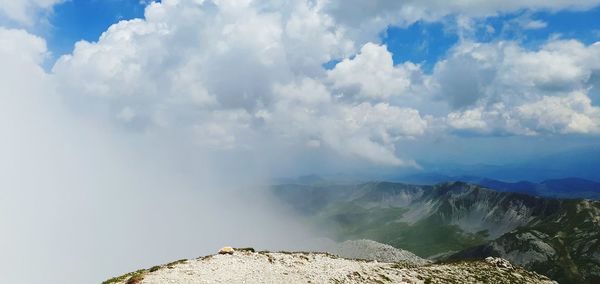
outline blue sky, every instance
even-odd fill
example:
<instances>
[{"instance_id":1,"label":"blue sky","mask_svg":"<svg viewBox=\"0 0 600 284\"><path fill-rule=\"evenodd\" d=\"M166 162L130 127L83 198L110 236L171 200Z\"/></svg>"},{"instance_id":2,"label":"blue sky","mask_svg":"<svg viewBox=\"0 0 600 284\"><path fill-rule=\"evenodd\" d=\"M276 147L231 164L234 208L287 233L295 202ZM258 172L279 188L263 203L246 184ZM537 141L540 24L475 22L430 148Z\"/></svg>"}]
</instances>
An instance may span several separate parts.
<instances>
[{"instance_id":1,"label":"blue sky","mask_svg":"<svg viewBox=\"0 0 600 284\"><path fill-rule=\"evenodd\" d=\"M486 42L504 40L514 40L519 41L530 49L536 49L550 38L557 37L568 39L576 39L587 44L593 43L600 40L600 7L586 11L532 12L523 11L516 13L509 13L483 19L476 20L476 31L466 38L481 42ZM453 28L452 19L448 19L444 22L433 22L419 21L407 27L390 27L381 34L381 39L392 53L395 64L407 61L422 63L425 70L430 71L435 63L445 55L448 50L461 39ZM534 29L525 29L518 26L520 20L537 20L543 22L547 26ZM493 32L487 29L492 26Z\"/></svg>"},{"instance_id":2,"label":"blue sky","mask_svg":"<svg viewBox=\"0 0 600 284\"><path fill-rule=\"evenodd\" d=\"M576 11L571 10L554 12L547 11L537 12L530 12L525 10L477 20L476 31L471 37L478 41L517 40L533 49L552 37L573 38L588 44L600 40L600 6L590 10ZM111 25L121 20L144 17L145 2L138 0L71 0L54 6L54 11L49 18L50 26L44 33L48 42L49 50L55 55L67 54L72 51L74 43L80 40L95 41ZM449 18L442 22L435 22L419 21L407 27L401 27L391 26L381 33L380 38L388 47L396 64L408 61L422 63L425 70L430 71L435 63L460 39L453 27L452 19ZM518 28L518 20L540 20L546 24L544 28L530 29ZM493 27L493 33L487 30L488 26Z\"/></svg>"},{"instance_id":3,"label":"blue sky","mask_svg":"<svg viewBox=\"0 0 600 284\"><path fill-rule=\"evenodd\" d=\"M136 18L143 18L146 5L138 0L71 0L55 6L54 11L49 18L50 26L46 32L49 49L54 55L60 55L69 53L72 51L74 43L80 40L84 40L92 42L97 41L100 35L111 25L121 20L126 20Z\"/></svg>"},{"instance_id":4,"label":"blue sky","mask_svg":"<svg viewBox=\"0 0 600 284\"><path fill-rule=\"evenodd\" d=\"M523 4L496 5L492 2L474 2L475 8L463 3L447 6L426 2L381 2L371 5L360 2L335 6L339 11L313 6L312 1L273 5L221 5L220 9L208 9L194 1L172 1L154 6L158 10L171 12L170 18L120 27L119 33L127 38L98 43L98 37L117 21L143 17L148 0L54 0L56 4L37 13L42 20L28 22L17 10L11 17L25 22L21 27L46 41L51 56L44 64L45 69L65 81L57 83L77 112L93 112L119 127L139 133L165 123L165 116L181 129L208 122L217 136L214 141L226 140L225 147L242 147L228 144L247 139L249 133L233 133L238 125L250 125L260 132L263 123L277 111L279 95L271 90L299 90L311 94L323 89L333 104L324 108L305 107L318 114L298 139L311 147L329 147L351 157L361 157L371 162L406 166L417 160L436 158L450 160L455 159L453 141L460 141L474 151L464 160L473 163L529 157L533 150L527 145L533 135L542 152L551 152L561 140L571 147L598 143L598 112L600 72L592 59L597 53L594 43L600 39L600 7L592 0L576 0L586 4L576 9L567 4L559 7L534 1ZM350 112L359 118L376 117L377 122L353 132L338 124L328 131L348 131L332 138L319 128L321 119L331 119L333 125L347 119L334 116ZM81 48L90 52L61 62L59 56L72 53L74 44L81 39L92 43ZM209 121L211 114L233 112L229 117L255 117L257 121ZM424 10L422 17L395 18L390 12L405 6L415 11ZM357 139L370 150L339 144L338 140ZM498 156L493 149L502 146L513 149L512 156ZM323 19L303 26L293 19L311 20L315 17ZM295 32L289 27L312 28L316 30ZM292 16L303 11L314 11L313 18L308 15ZM155 23L170 29L164 33L155 29ZM148 34L140 35L135 29L148 28ZM480 147L483 140L498 146ZM421 145L435 145L444 140L443 146L417 147ZM264 59L264 48L273 48ZM287 5L306 5L304 10ZM574 55L568 51L573 48L581 49ZM235 114L241 107L246 116ZM329 62L320 62L324 58L336 58ZM186 94L176 101L170 97ZM270 134L282 131L267 128ZM549 49L544 46L550 42L555 45ZM438 64L451 58L442 68ZM579 45L568 46L571 39ZM307 122L287 121L293 125ZM381 125L383 129L368 131ZM198 110L192 103L202 105Z\"/></svg>"},{"instance_id":5,"label":"blue sky","mask_svg":"<svg viewBox=\"0 0 600 284\"><path fill-rule=\"evenodd\" d=\"M499 12L494 16L469 18L468 27L458 26L458 18L456 14L451 14L435 20L421 19L407 26L397 26L392 23L378 33L380 43L385 44L392 57L395 67L407 62L418 64L424 74L433 76L433 67L441 60L445 59L454 47L465 41L477 42L483 44L501 41L517 42L519 46L536 52L542 45L551 40L562 39L574 39L586 45L590 45L600 39L600 6L590 9L576 10L568 9L551 11L542 9L538 10L521 9L510 12ZM121 20L136 18L143 18L146 4L138 0L94 0L90 1L73 0L55 5L48 19L49 27L41 32L48 43L49 50L53 55L50 65L61 55L71 53L74 43L80 40L95 42L102 33L111 25ZM480 162L492 159L494 151L488 150L485 154L472 155L467 161ZM513 146L519 143L510 142L515 154L507 159L527 156L528 147ZM570 139L563 139L573 145L586 145L594 142L588 138ZM459 130L455 133L469 141L468 137L479 137L481 133ZM337 59L322 65L329 70L333 70L342 59ZM503 135L494 134L495 138L491 138L492 145L502 145ZM595 104L599 100L596 88L591 88L589 97ZM422 149L412 152L416 156L428 157L427 150ZM420 109L423 113L429 113L428 108ZM445 157L443 153L436 152L438 157ZM447 159L455 159L453 155L447 155ZM540 145L545 143L543 139L538 139ZM551 138L556 142L564 138ZM539 149L550 149L548 145ZM144 125L138 122L132 125ZM355 54L348 59L355 59ZM404 148L412 148L409 144ZM445 151L443 147L439 151Z\"/></svg>"}]
</instances>

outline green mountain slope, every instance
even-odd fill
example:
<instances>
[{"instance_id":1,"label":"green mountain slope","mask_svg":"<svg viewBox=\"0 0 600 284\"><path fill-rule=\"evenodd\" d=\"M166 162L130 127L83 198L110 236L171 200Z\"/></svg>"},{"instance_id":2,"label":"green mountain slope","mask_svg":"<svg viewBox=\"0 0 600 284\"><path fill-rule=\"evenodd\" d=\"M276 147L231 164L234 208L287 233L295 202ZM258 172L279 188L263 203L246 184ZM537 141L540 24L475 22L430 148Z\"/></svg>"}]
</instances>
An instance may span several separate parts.
<instances>
[{"instance_id":1,"label":"green mountain slope","mask_svg":"<svg viewBox=\"0 0 600 284\"><path fill-rule=\"evenodd\" d=\"M422 257L438 257L453 254L452 258L479 258L487 256L500 256L566 283L593 283L598 279L600 251L598 239L600 213L598 202L544 198L515 193L499 192L462 182L446 183L433 186L420 186L380 182L342 186L278 186L274 189L276 194L299 212L306 215L327 230L328 236L340 240L366 238L411 251Z\"/></svg>"}]
</instances>

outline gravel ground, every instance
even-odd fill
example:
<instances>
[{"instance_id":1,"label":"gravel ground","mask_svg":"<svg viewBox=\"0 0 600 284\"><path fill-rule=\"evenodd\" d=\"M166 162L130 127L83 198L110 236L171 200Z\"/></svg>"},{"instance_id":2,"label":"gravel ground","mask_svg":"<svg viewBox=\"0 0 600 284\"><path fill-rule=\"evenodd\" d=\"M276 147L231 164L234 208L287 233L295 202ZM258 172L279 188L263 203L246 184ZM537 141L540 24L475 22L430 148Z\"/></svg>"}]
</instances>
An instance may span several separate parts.
<instances>
[{"instance_id":1,"label":"gravel ground","mask_svg":"<svg viewBox=\"0 0 600 284\"><path fill-rule=\"evenodd\" d=\"M542 283L547 284L556 283L543 276L512 266L506 260L491 258L486 261L416 265L408 262L392 263L346 259L323 253L301 253L236 251L233 255L215 255L159 266L146 270L142 270L109 280L103 283L177 283L181 284L186 283Z\"/></svg>"}]
</instances>

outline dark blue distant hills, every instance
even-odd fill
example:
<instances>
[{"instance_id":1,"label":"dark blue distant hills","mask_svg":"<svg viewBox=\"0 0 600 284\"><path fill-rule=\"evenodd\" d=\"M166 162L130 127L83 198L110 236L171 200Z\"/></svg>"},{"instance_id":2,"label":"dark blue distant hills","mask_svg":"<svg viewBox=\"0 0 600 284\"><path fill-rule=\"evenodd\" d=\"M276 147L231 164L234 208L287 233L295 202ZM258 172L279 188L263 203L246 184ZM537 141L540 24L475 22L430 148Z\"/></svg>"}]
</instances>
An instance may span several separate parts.
<instances>
[{"instance_id":1,"label":"dark blue distant hills","mask_svg":"<svg viewBox=\"0 0 600 284\"><path fill-rule=\"evenodd\" d=\"M373 181L386 181L420 185L431 185L448 182L461 181L478 185L502 192L513 192L545 197L600 199L600 145L574 149L523 161L500 165L485 164L433 163L418 161L423 169L374 169L368 172L341 173L318 175L314 174L291 178L282 178L274 181L278 184L331 185L352 184Z\"/></svg>"},{"instance_id":2,"label":"dark blue distant hills","mask_svg":"<svg viewBox=\"0 0 600 284\"><path fill-rule=\"evenodd\" d=\"M483 177L473 176L450 176L439 174L427 173L406 176L387 179L387 181L400 182L408 184L421 185L433 185L442 183L459 181L474 184L500 192L508 192L521 193L535 196L568 199L591 199L600 200L600 182L574 177L552 179L544 180L539 182L523 181L510 182ZM364 182L360 180L342 176L329 176L323 177L316 175L312 175L295 178L277 180L276 183L281 184L316 185L336 185L353 184Z\"/></svg>"},{"instance_id":3,"label":"dark blue distant hills","mask_svg":"<svg viewBox=\"0 0 600 284\"><path fill-rule=\"evenodd\" d=\"M424 170L418 173L407 173L390 176L392 180L402 180L410 175L420 176L429 179L434 182L437 177L439 183L447 180L447 176L454 177L466 176L469 177L485 177L490 179L514 182L525 181L541 182L546 180L550 180L568 178L577 178L600 182L600 146L589 146L560 152L522 161L500 165L490 164L466 164L452 163L448 164L432 163L424 161L419 162Z\"/></svg>"},{"instance_id":4,"label":"dark blue distant hills","mask_svg":"<svg viewBox=\"0 0 600 284\"><path fill-rule=\"evenodd\" d=\"M564 178L562 179L555 179L543 181L539 183L528 182L524 181L512 183L489 179L483 179L475 183L498 191L525 193L540 196L560 198L575 198L600 199L600 183L579 178Z\"/></svg>"},{"instance_id":5,"label":"dark blue distant hills","mask_svg":"<svg viewBox=\"0 0 600 284\"><path fill-rule=\"evenodd\" d=\"M552 179L543 181L538 183L536 182L523 181L515 182L505 182L497 180L484 178L482 179L470 179L467 178L458 180L462 181L477 184L497 191L522 193L539 196L559 198L575 198L600 199L600 183L580 178L574 178Z\"/></svg>"},{"instance_id":6,"label":"dark blue distant hills","mask_svg":"<svg viewBox=\"0 0 600 284\"><path fill-rule=\"evenodd\" d=\"M405 182L420 184L434 184L442 182L455 181L461 181L479 185L491 189L502 192L513 192L545 197L562 198L572 199L576 198L593 199L600 199L600 183L593 181L580 178L571 178L551 179L538 182L523 181L513 182L506 182L493 179L469 176L451 177L436 175L420 175L406 178Z\"/></svg>"}]
</instances>

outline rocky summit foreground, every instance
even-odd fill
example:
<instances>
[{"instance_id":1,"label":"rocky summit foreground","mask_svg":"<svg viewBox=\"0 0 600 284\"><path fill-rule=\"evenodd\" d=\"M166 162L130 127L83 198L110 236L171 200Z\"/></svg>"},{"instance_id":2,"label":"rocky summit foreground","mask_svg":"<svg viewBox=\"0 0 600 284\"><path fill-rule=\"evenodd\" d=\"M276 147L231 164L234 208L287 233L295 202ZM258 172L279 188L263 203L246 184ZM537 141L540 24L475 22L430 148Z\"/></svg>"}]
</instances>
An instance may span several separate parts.
<instances>
[{"instance_id":1,"label":"rocky summit foreground","mask_svg":"<svg viewBox=\"0 0 600 284\"><path fill-rule=\"evenodd\" d=\"M557 283L544 276L511 265L508 261L498 258L490 258L480 261L460 261L456 262L419 265L407 262L391 263L340 258L326 253L284 252L255 252L251 250L237 250L232 254L212 255L190 260L183 260L134 272L105 281L103 284L168 283L549 283Z\"/></svg>"}]
</instances>

